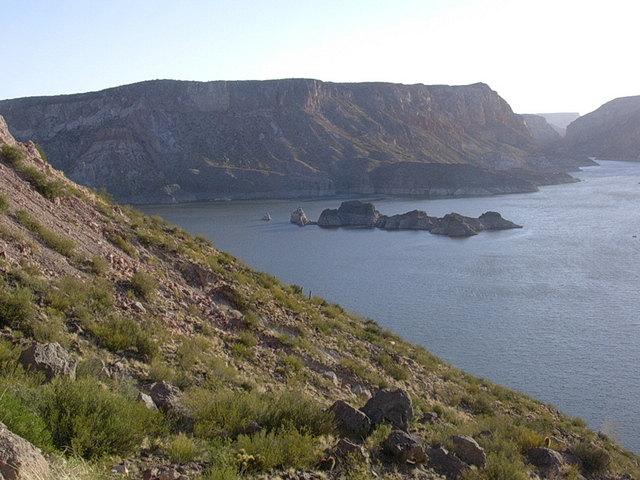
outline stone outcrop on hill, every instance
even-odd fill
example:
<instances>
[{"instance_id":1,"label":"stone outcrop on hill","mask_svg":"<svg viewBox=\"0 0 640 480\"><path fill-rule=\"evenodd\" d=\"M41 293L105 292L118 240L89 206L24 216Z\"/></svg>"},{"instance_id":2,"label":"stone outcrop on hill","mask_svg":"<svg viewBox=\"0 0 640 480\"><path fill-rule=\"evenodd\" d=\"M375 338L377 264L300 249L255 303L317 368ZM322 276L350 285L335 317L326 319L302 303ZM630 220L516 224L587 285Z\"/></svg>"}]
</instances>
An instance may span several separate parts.
<instances>
[{"instance_id":1,"label":"stone outcrop on hill","mask_svg":"<svg viewBox=\"0 0 640 480\"><path fill-rule=\"evenodd\" d=\"M65 376L75 380L77 361L66 352L57 342L44 344L36 343L22 352L18 360L26 370L32 370L44 373L48 382L59 376Z\"/></svg>"},{"instance_id":2,"label":"stone outcrop on hill","mask_svg":"<svg viewBox=\"0 0 640 480\"><path fill-rule=\"evenodd\" d=\"M48 478L50 467L40 450L24 439L8 430L4 424L0 422L0 478L7 480L27 480Z\"/></svg>"},{"instance_id":3,"label":"stone outcrop on hill","mask_svg":"<svg viewBox=\"0 0 640 480\"><path fill-rule=\"evenodd\" d=\"M566 135L557 152L559 155L596 157L601 159L640 160L640 96L633 96L616 99L604 104L596 110L577 119L568 126Z\"/></svg>"},{"instance_id":4,"label":"stone outcrop on hill","mask_svg":"<svg viewBox=\"0 0 640 480\"><path fill-rule=\"evenodd\" d=\"M533 191L540 184L570 181L571 177L522 175L538 171L541 156L535 141L520 116L514 114L508 104L485 84L462 86L435 86L376 83L342 84L306 79L226 82L149 81L85 94L0 100L0 114L5 116L18 140L32 140L43 146L51 163L79 183L96 188L106 188L117 200L132 203L174 202L217 199L313 196L340 193L367 193L438 195L478 195ZM555 160L544 156L545 162L553 164Z\"/></svg>"},{"instance_id":5,"label":"stone outcrop on hill","mask_svg":"<svg viewBox=\"0 0 640 480\"><path fill-rule=\"evenodd\" d=\"M502 230L522 227L505 219L497 212L486 212L477 218L468 217L455 213L448 214L441 218L428 216L425 211L415 210L406 213L389 216L379 214L372 202L363 202L356 200L344 201L338 209L325 209L316 223L319 226L327 228L334 227L364 227L371 228L375 227L390 230L426 230L431 233L452 236L470 236L475 235L484 230Z\"/></svg>"}]
</instances>

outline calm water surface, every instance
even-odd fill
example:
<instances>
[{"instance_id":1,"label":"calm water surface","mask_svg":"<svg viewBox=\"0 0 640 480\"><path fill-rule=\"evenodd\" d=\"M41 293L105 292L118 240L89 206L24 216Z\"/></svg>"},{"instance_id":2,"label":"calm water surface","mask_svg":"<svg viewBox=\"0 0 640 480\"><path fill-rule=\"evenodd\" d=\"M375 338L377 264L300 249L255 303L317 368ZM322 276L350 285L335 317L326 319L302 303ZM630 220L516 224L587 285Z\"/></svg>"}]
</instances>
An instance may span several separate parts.
<instances>
[{"instance_id":1,"label":"calm water surface","mask_svg":"<svg viewBox=\"0 0 640 480\"><path fill-rule=\"evenodd\" d=\"M311 219L317 219L324 208L338 208L341 199L212 203L143 207L144 212L159 215L191 232L207 235L219 248L232 253L254 267L368 317L466 371L553 404L569 415L583 417L593 429L601 429L636 453L640 453L640 221L640 164L602 161L602 166L586 168L576 176L584 181L568 185L545 187L537 193L477 198L432 200L385 198L370 198L381 213L390 215L420 208L437 217L454 211L472 217L492 209L525 228L498 232L484 232L472 238L456 239L420 232L355 229L322 229L316 226L298 227L288 222L291 211L300 205ZM270 223L259 220L266 211L274 218Z\"/></svg>"}]
</instances>

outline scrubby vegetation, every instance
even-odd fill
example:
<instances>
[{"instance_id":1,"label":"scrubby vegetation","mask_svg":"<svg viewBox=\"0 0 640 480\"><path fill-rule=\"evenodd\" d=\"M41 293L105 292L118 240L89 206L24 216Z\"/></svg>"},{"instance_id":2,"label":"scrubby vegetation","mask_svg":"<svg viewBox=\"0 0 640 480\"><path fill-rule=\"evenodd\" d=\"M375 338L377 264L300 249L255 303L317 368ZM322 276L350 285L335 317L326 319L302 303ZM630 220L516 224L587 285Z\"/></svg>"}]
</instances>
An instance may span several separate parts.
<instances>
[{"instance_id":1,"label":"scrubby vegetation","mask_svg":"<svg viewBox=\"0 0 640 480\"><path fill-rule=\"evenodd\" d=\"M192 236L157 217L147 217L132 208L119 206L94 192L67 184L55 210L46 191L36 189L42 200L26 207L5 191L0 200L0 328L0 421L53 457L53 478L110 478L110 466L126 462L131 468L129 478L141 478L144 467L176 463L194 469L193 479L295 478L302 469L319 478L441 478L426 466L408 463L394 464L379 452L392 427L380 425L361 443L369 458L353 456L338 461L331 472L316 471L323 457L331 456L339 437L327 408L336 400L346 400L358 408L379 388L401 388L410 394L416 414L409 428L426 446L451 448L451 434L473 436L488 455L486 467L474 467L467 476L486 480L529 479L534 471L526 453L550 440L552 450L570 452L582 461L582 470L573 467L559 473L559 478L620 478L624 474L639 476L638 458L603 435L590 431L581 420L567 417L552 407L458 370L380 326L319 298L305 296L301 287L285 285L273 276L255 271L228 254L217 251L207 239ZM58 342L78 361L77 379L57 378L47 383L43 374L25 370L18 356L33 342ZM180 405L153 410L139 400L141 393L151 394L154 383L165 381L180 393ZM27 162L19 147L2 146L2 161L13 166ZM66 231L87 235L91 242L74 242ZM15 176L25 180L23 164Z\"/></svg>"},{"instance_id":2,"label":"scrubby vegetation","mask_svg":"<svg viewBox=\"0 0 640 480\"><path fill-rule=\"evenodd\" d=\"M0 148L0 153L2 160L11 165L15 167L19 166L25 158L25 154L19 147L10 145L5 143Z\"/></svg>"}]
</instances>

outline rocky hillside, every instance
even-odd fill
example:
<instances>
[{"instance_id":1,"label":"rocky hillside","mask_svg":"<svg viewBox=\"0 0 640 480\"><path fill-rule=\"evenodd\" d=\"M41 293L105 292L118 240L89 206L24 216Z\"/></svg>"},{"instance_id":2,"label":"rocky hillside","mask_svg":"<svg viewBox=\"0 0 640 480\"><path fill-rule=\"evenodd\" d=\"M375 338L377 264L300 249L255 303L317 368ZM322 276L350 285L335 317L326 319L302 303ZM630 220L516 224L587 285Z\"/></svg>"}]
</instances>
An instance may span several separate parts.
<instances>
[{"instance_id":1,"label":"rocky hillside","mask_svg":"<svg viewBox=\"0 0 640 480\"><path fill-rule=\"evenodd\" d=\"M636 160L640 159L640 96L634 96L615 99L603 105L593 112L579 118L567 127L567 132L560 151L564 155L579 156L579 155L595 157L603 159Z\"/></svg>"},{"instance_id":2,"label":"rocky hillside","mask_svg":"<svg viewBox=\"0 0 640 480\"><path fill-rule=\"evenodd\" d=\"M302 79L264 81L212 82L150 81L86 94L18 99L0 101L0 109L18 140L32 140L43 147L51 164L82 185L107 189L117 200L130 203L168 202L233 198L286 197L358 193L442 195L470 195L534 191L537 185L573 181L570 176L557 173L566 169L540 153L539 148L520 116L514 115L508 104L486 85L452 86L405 85L376 83L341 84Z\"/></svg>"},{"instance_id":3,"label":"rocky hillside","mask_svg":"<svg viewBox=\"0 0 640 480\"><path fill-rule=\"evenodd\" d=\"M582 420L568 417L549 405L466 374L368 320L249 267L213 247L207 239L192 236L156 217L149 218L129 207L119 206L68 179L44 161L34 143L16 143L0 117L0 454L0 471L5 477L35 480L128 478L149 480L262 478L267 479L441 479L468 478L495 479L566 478L627 479L640 476L639 459L602 434L589 431Z\"/></svg>"}]
</instances>

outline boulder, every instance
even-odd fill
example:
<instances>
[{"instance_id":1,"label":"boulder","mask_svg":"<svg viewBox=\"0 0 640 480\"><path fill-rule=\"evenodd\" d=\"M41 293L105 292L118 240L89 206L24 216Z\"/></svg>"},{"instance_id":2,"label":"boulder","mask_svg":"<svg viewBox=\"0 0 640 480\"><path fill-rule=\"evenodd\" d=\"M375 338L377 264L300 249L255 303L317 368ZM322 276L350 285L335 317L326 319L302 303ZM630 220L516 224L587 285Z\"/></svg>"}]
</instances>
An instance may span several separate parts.
<instances>
[{"instance_id":1,"label":"boulder","mask_svg":"<svg viewBox=\"0 0 640 480\"><path fill-rule=\"evenodd\" d=\"M563 455L556 451L546 447L537 447L527 451L527 457L530 463L536 467L540 474L547 478L553 478L559 475L563 468L564 464Z\"/></svg>"},{"instance_id":2,"label":"boulder","mask_svg":"<svg viewBox=\"0 0 640 480\"><path fill-rule=\"evenodd\" d=\"M334 415L336 426L340 435L352 438L364 438L369 435L371 428L371 421L368 416L361 411L352 406L346 402L339 400L334 403L329 409Z\"/></svg>"},{"instance_id":3,"label":"boulder","mask_svg":"<svg viewBox=\"0 0 640 480\"><path fill-rule=\"evenodd\" d=\"M419 422L420 423L425 425L429 424L433 425L443 423L442 419L440 419L437 413L433 412L425 412L422 417L418 420Z\"/></svg>"},{"instance_id":4,"label":"boulder","mask_svg":"<svg viewBox=\"0 0 640 480\"><path fill-rule=\"evenodd\" d=\"M408 461L415 463L426 463L428 458L422 445L418 440L411 435L401 430L394 430L389 435L382 443L383 450L393 457L394 461L398 463L405 463Z\"/></svg>"},{"instance_id":5,"label":"boulder","mask_svg":"<svg viewBox=\"0 0 640 480\"><path fill-rule=\"evenodd\" d=\"M455 435L450 438L455 446L455 453L457 457L465 463L479 467L484 467L486 464L486 454L483 448L471 437L462 435Z\"/></svg>"},{"instance_id":6,"label":"boulder","mask_svg":"<svg viewBox=\"0 0 640 480\"><path fill-rule=\"evenodd\" d=\"M484 230L497 230L519 228L523 227L503 218L500 213L491 211L489 211L482 214L478 219L482 223Z\"/></svg>"},{"instance_id":7,"label":"boulder","mask_svg":"<svg viewBox=\"0 0 640 480\"><path fill-rule=\"evenodd\" d=\"M296 224L300 226L305 226L311 223L307 217L303 209L299 207L298 207L291 213L290 222Z\"/></svg>"},{"instance_id":8,"label":"boulder","mask_svg":"<svg viewBox=\"0 0 640 480\"><path fill-rule=\"evenodd\" d=\"M399 214L391 216L381 215L376 223L376 227L385 229L416 230L431 230L434 225L434 218L428 216L426 212L418 210L414 210L403 214Z\"/></svg>"},{"instance_id":9,"label":"boulder","mask_svg":"<svg viewBox=\"0 0 640 480\"><path fill-rule=\"evenodd\" d=\"M456 213L446 214L443 218L437 220L434 227L429 231L434 234L441 234L456 237L463 237L477 235L483 228L479 220L468 217L466 217Z\"/></svg>"},{"instance_id":10,"label":"boulder","mask_svg":"<svg viewBox=\"0 0 640 480\"><path fill-rule=\"evenodd\" d=\"M326 371L322 373L323 377L331 381L335 386L339 386L340 385L340 381L337 375L334 371Z\"/></svg>"},{"instance_id":11,"label":"boulder","mask_svg":"<svg viewBox=\"0 0 640 480\"><path fill-rule=\"evenodd\" d=\"M57 342L45 344L37 343L22 352L19 358L19 362L23 365L26 370L32 370L44 372L47 382L58 376L67 376L75 381L76 375L77 361L68 354Z\"/></svg>"},{"instance_id":12,"label":"boulder","mask_svg":"<svg viewBox=\"0 0 640 480\"><path fill-rule=\"evenodd\" d=\"M244 432L245 434L252 435L258 433L263 430L263 427L256 422L252 421L245 427Z\"/></svg>"},{"instance_id":13,"label":"boulder","mask_svg":"<svg viewBox=\"0 0 640 480\"><path fill-rule=\"evenodd\" d=\"M371 421L373 427L381 423L385 422L400 430L408 431L410 423L414 415L411 398L406 391L399 389L392 391L384 389L377 392L365 405L361 410Z\"/></svg>"},{"instance_id":14,"label":"boulder","mask_svg":"<svg viewBox=\"0 0 640 480\"><path fill-rule=\"evenodd\" d=\"M169 414L175 424L176 429L181 430L188 433L193 432L195 421L183 404L183 392L177 387L172 385L165 381L152 384L150 388L150 396L153 402L162 413Z\"/></svg>"},{"instance_id":15,"label":"boulder","mask_svg":"<svg viewBox=\"0 0 640 480\"><path fill-rule=\"evenodd\" d=\"M138 392L137 401L144 403L146 407L150 409L151 410L158 410L157 406L154 402L150 395L148 395L142 392Z\"/></svg>"},{"instance_id":16,"label":"boulder","mask_svg":"<svg viewBox=\"0 0 640 480\"><path fill-rule=\"evenodd\" d=\"M359 462L364 462L368 460L368 455L365 450L362 446L357 444L346 438L341 438L333 450L333 456L336 458L342 458L349 457L354 459Z\"/></svg>"},{"instance_id":17,"label":"boulder","mask_svg":"<svg viewBox=\"0 0 640 480\"><path fill-rule=\"evenodd\" d=\"M328 227L338 227L342 226L341 220L338 214L338 209L326 209L322 211L317 223L318 226L327 228Z\"/></svg>"},{"instance_id":18,"label":"boulder","mask_svg":"<svg viewBox=\"0 0 640 480\"><path fill-rule=\"evenodd\" d=\"M181 409L182 405L182 391L177 387L172 385L165 381L161 381L153 384L150 390L150 396L154 403L158 408L160 410L166 413L170 411L177 411Z\"/></svg>"},{"instance_id":19,"label":"boulder","mask_svg":"<svg viewBox=\"0 0 640 480\"><path fill-rule=\"evenodd\" d=\"M29 480L39 478L48 478L49 472L49 464L38 449L29 442L8 430L4 424L0 423L0 478L7 480Z\"/></svg>"},{"instance_id":20,"label":"boulder","mask_svg":"<svg viewBox=\"0 0 640 480\"><path fill-rule=\"evenodd\" d=\"M342 203L338 210L338 214L344 226L364 226L371 227L375 226L379 214L372 202L363 202L356 200L342 202Z\"/></svg>"},{"instance_id":21,"label":"boulder","mask_svg":"<svg viewBox=\"0 0 640 480\"><path fill-rule=\"evenodd\" d=\"M351 386L351 390L354 395L361 396L365 397L368 401L372 396L370 390L360 385L356 385L352 387Z\"/></svg>"},{"instance_id":22,"label":"boulder","mask_svg":"<svg viewBox=\"0 0 640 480\"><path fill-rule=\"evenodd\" d=\"M427 453L429 460L429 466L438 472L447 476L448 477L458 478L462 472L471 468L467 464L462 461L454 454L450 452L443 447L440 447L429 449Z\"/></svg>"},{"instance_id":23,"label":"boulder","mask_svg":"<svg viewBox=\"0 0 640 480\"><path fill-rule=\"evenodd\" d=\"M327 209L322 212L317 224L323 227L356 226L365 227L375 227L380 215L371 202L362 202L355 200L342 202L340 207L336 210Z\"/></svg>"}]
</instances>

